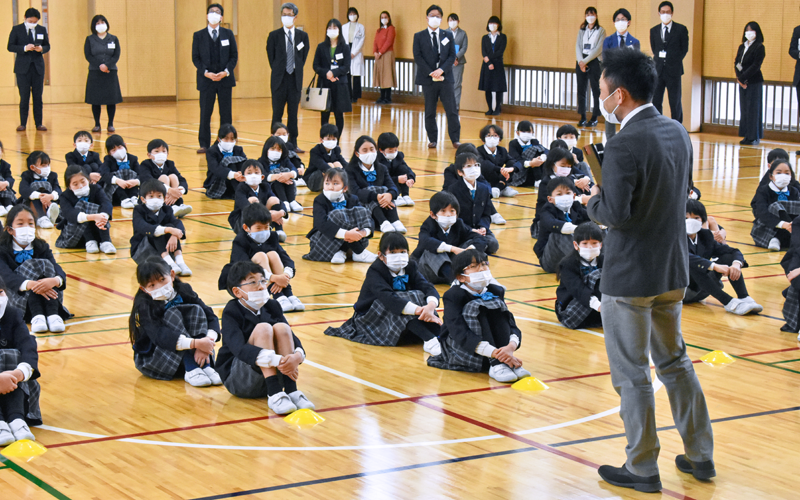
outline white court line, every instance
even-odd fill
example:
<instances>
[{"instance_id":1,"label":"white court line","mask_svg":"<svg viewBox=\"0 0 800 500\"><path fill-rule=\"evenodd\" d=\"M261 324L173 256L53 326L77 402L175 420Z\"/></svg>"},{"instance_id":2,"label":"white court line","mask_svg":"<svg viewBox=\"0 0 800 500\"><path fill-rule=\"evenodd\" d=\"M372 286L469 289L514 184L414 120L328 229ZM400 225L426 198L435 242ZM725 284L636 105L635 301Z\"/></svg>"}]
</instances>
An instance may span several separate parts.
<instances>
[{"instance_id":1,"label":"white court line","mask_svg":"<svg viewBox=\"0 0 800 500\"><path fill-rule=\"evenodd\" d=\"M561 323L551 322L549 321L523 317L515 315L515 319L521 319L527 321L535 322L565 328ZM603 334L585 329L579 329L575 330L578 331L602 338L604 338Z\"/></svg>"},{"instance_id":2,"label":"white court line","mask_svg":"<svg viewBox=\"0 0 800 500\"><path fill-rule=\"evenodd\" d=\"M353 376L325 366L309 360L306 360L302 363L319 369L346 379L366 386L377 390L401 399L409 398L410 396L404 394L381 386Z\"/></svg>"}]
</instances>

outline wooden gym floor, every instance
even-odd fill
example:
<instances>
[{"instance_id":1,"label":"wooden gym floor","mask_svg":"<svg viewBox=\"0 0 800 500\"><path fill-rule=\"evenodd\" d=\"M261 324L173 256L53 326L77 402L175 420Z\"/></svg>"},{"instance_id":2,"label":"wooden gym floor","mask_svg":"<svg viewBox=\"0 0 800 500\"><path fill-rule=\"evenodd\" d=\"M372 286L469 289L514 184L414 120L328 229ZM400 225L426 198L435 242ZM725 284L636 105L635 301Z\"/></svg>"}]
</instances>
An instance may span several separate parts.
<instances>
[{"instance_id":1,"label":"wooden gym floor","mask_svg":"<svg viewBox=\"0 0 800 500\"><path fill-rule=\"evenodd\" d=\"M536 396L490 381L487 375L450 372L427 367L421 346L386 348L365 346L323 335L324 328L347 320L368 266L364 264L331 265L304 261L313 195L302 187L298 199L307 210L288 219L286 249L298 265L293 288L307 306L306 312L287 314L290 323L307 348L308 360L302 367L299 385L327 420L313 429L298 430L268 411L266 401L235 399L223 387L194 388L179 380L164 382L145 378L134 368L126 324L136 286L129 248L131 211L115 208L112 230L117 256L87 255L83 250L55 250L55 230L42 230L69 278L64 302L74 314L65 334L38 336L45 427L33 431L49 451L31 462L7 460L0 468L0 498L58 499L392 498L646 498L641 494L603 484L594 469L601 464L623 464L625 443L617 396L612 389L601 331L573 331L560 327L553 312L556 280L537 265L529 232L535 201L534 189L523 189L515 199L503 198L496 204L508 225L493 227L501 244L499 254L491 258L492 273L508 288L507 301L525 335L520 357L533 374L551 387ZM793 152L797 145L764 142L759 148L740 148L737 138L694 133L694 178L708 209L728 230L730 244L741 249L751 266L744 271L751 294L766 308L760 316L738 317L726 313L714 299L684 308L684 334L715 420L717 479L704 485L675 469L673 456L683 452L664 389L656 393L662 450L660 464L665 497L704 499L796 498L797 467L800 462L800 352L794 335L782 333L781 292L787 285L779 264L781 254L754 247L750 238L750 201L770 148L781 146ZM220 269L227 261L233 234L226 221L233 201L211 201L202 192L206 158L196 155L198 104L189 102L121 105L115 123L132 153L144 159L147 141L160 137L171 145L170 155L190 183L186 199L195 209L184 221L189 236L183 252L195 275L187 280L218 312L230 298L215 288ZM411 193L417 206L399 209L414 249L417 230L428 214L427 199L441 187L441 173L454 157L440 116L439 149L427 150L420 106L376 106L366 103L347 115L343 143L348 159L356 136L394 130L419 181ZM3 106L5 157L19 176L27 153L40 148L51 154L53 170L62 174L74 131L93 126L88 105L48 105L45 110L46 133L15 133L17 107ZM234 101L235 124L248 157L257 158L269 133L271 106L268 99ZM300 146L308 151L317 142L319 115L302 112ZM480 112L462 114L462 141L478 143L478 130L489 121ZM698 361L702 355L718 348L736 357L732 365L716 369ZM537 139L548 145L561 121L534 119ZM494 121L504 127L507 145L519 116L505 115ZM96 135L94 150L102 154L106 132ZM377 252L377 237L369 247Z\"/></svg>"}]
</instances>

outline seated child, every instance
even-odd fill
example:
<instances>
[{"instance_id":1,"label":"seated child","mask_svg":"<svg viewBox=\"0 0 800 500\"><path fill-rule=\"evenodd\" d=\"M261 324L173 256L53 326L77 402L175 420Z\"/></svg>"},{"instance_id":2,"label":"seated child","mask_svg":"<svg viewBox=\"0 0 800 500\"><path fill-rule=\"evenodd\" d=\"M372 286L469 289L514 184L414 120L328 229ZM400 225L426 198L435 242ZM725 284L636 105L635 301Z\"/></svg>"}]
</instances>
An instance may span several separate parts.
<instances>
[{"instance_id":1,"label":"seated child","mask_svg":"<svg viewBox=\"0 0 800 500\"><path fill-rule=\"evenodd\" d=\"M276 231L281 241L285 241L285 232L281 229L283 219L288 217L288 212L265 180L263 168L260 162L256 160L247 160L241 164L245 180L236 188L234 209L229 216L228 221L234 232L238 234L241 228L241 215L243 209L253 203L259 203L267 207L272 211L273 227L277 227Z\"/></svg>"},{"instance_id":2,"label":"seated child","mask_svg":"<svg viewBox=\"0 0 800 500\"><path fill-rule=\"evenodd\" d=\"M206 305L189 284L183 283L162 259L151 258L139 263L136 273L139 287L134 298L129 324L130 341L133 348L135 366L145 376L160 380L171 380L182 373L186 382L195 387L203 387L222 384L220 377L213 367L214 346L220 335L220 323L212 308Z\"/></svg>"},{"instance_id":3,"label":"seated child","mask_svg":"<svg viewBox=\"0 0 800 500\"><path fill-rule=\"evenodd\" d=\"M5 283L0 278L0 353L0 446L5 446L23 439L35 441L35 437L30 430L27 420L36 425L42 425L38 399L40 392L36 379L41 375L38 369L38 356L36 340L30 335L20 312L10 305Z\"/></svg>"},{"instance_id":4,"label":"seated child","mask_svg":"<svg viewBox=\"0 0 800 500\"><path fill-rule=\"evenodd\" d=\"M559 263L557 277L559 283L556 293L555 312L558 319L566 328L576 329L603 327L600 311L602 294L599 290L603 264L603 257L601 253L604 232L594 222L584 222L577 227L573 235L574 251L569 254Z\"/></svg>"},{"instance_id":5,"label":"seated child","mask_svg":"<svg viewBox=\"0 0 800 500\"><path fill-rule=\"evenodd\" d=\"M149 258L160 256L176 274L183 276L191 276L192 272L185 263L182 254L180 240L185 238L185 230L181 221L175 217L171 207L164 205L164 199L166 195L166 189L163 183L152 178L142 186L141 192L142 204L136 207L133 216L133 235L130 241L132 257L136 263L140 264Z\"/></svg>"},{"instance_id":6,"label":"seated child","mask_svg":"<svg viewBox=\"0 0 800 500\"><path fill-rule=\"evenodd\" d=\"M749 266L740 251L715 241L713 234L702 226L707 220L706 209L700 201L688 200L686 211L686 229L688 238L690 283L685 294L684 303L698 302L710 295L720 301L727 312L739 315L762 312L763 308L749 296L741 269ZM731 285L737 294L737 298L733 298L722 290L721 276L727 276Z\"/></svg>"},{"instance_id":7,"label":"seated child","mask_svg":"<svg viewBox=\"0 0 800 500\"><path fill-rule=\"evenodd\" d=\"M541 266L547 272L552 273L556 272L562 259L571 253L573 249L573 233L579 224L590 221L585 207L575 198L573 181L568 177L558 177L549 181L546 188L548 190L547 203L537 213L540 219L539 224L538 238L533 248Z\"/></svg>"},{"instance_id":8,"label":"seated child","mask_svg":"<svg viewBox=\"0 0 800 500\"><path fill-rule=\"evenodd\" d=\"M306 184L303 178L305 171L305 166L298 154L297 146L289 141L289 133L287 127L281 123L273 123L271 129L272 135L277 137L283 141L288 151L288 157L296 169L298 175L295 181L296 187L305 187Z\"/></svg>"},{"instance_id":9,"label":"seated child","mask_svg":"<svg viewBox=\"0 0 800 500\"><path fill-rule=\"evenodd\" d=\"M386 233L381 237L379 258L368 269L358 300L354 306L354 315L338 328L329 327L324 331L326 335L340 337L363 344L383 346L397 346L405 333L410 333L423 341L423 350L433 355L441 354L438 337L442 323L436 312L440 297L435 288L419 273L417 264L409 260L407 239L400 233Z\"/></svg>"},{"instance_id":10,"label":"seated child","mask_svg":"<svg viewBox=\"0 0 800 500\"><path fill-rule=\"evenodd\" d=\"M452 283L453 279L451 264L452 258L465 250L475 248L483 253L487 245L484 237L473 231L458 217L460 207L458 201L452 193L445 191L434 194L430 200L430 215L422 225L419 232L419 242L411 257L417 262L421 273L429 282L436 284Z\"/></svg>"},{"instance_id":11,"label":"seated child","mask_svg":"<svg viewBox=\"0 0 800 500\"><path fill-rule=\"evenodd\" d=\"M100 168L102 163L99 153L89 150L92 148L94 140L90 132L86 131L79 131L74 136L73 140L75 149L65 155L67 166L72 165L78 165L87 169L90 177L91 183L94 184L101 180Z\"/></svg>"},{"instance_id":12,"label":"seated child","mask_svg":"<svg viewBox=\"0 0 800 500\"><path fill-rule=\"evenodd\" d=\"M105 254L116 254L116 249L111 241L110 232L110 225L112 210L112 204L101 187L96 184L91 184L88 169L74 164L67 167L64 175L65 185L68 189L62 193L61 203L62 207L62 219L57 225L61 232L54 245L58 248L78 248L85 247L87 253L93 254L101 251Z\"/></svg>"},{"instance_id":13,"label":"seated child","mask_svg":"<svg viewBox=\"0 0 800 500\"><path fill-rule=\"evenodd\" d=\"M229 272L227 290L233 298L225 307L222 315L223 333L223 344L219 352L217 369L227 390L235 396L243 398L268 398L268 407L277 414L287 414L300 409L314 409L314 404L296 387L300 364L305 360L306 354L299 339L294 335L277 302L269 299L267 288L269 282L264 278L262 266L250 261L239 261L232 266Z\"/></svg>"},{"instance_id":14,"label":"seated child","mask_svg":"<svg viewBox=\"0 0 800 500\"><path fill-rule=\"evenodd\" d=\"M304 179L309 190L313 192L320 192L323 188L323 176L326 171L331 168L338 168L344 170L347 168L348 164L346 160L342 155L341 149L338 145L339 132L336 126L332 124L325 124L321 126L320 135L320 143L310 150L310 156L309 165L304 175Z\"/></svg>"},{"instance_id":15,"label":"seated child","mask_svg":"<svg viewBox=\"0 0 800 500\"><path fill-rule=\"evenodd\" d=\"M295 166L288 157L289 153L285 143L279 138L271 135L264 144L259 162L267 173L266 180L269 184L272 191L280 201L286 212L293 212L302 213L303 207L296 201L297 187L294 180L299 176Z\"/></svg>"},{"instance_id":16,"label":"seated child","mask_svg":"<svg viewBox=\"0 0 800 500\"><path fill-rule=\"evenodd\" d=\"M470 248L454 257L452 267L457 280L444 294L444 325L440 336L441 354L429 357L426 364L435 368L472 372L480 372L488 370L490 378L507 384L531 375L522 366L522 362L513 354L520 346L522 335L504 301L505 288L494 284L486 254Z\"/></svg>"},{"instance_id":17,"label":"seated child","mask_svg":"<svg viewBox=\"0 0 800 500\"><path fill-rule=\"evenodd\" d=\"M265 206L259 203L252 203L242 211L242 228L233 241L230 258L230 263L225 265L221 273L218 284L221 291L227 288L227 276L231 266L237 262L247 260L254 262L262 266L264 276L270 283L268 290L281 306L283 312L302 311L305 307L299 299L293 295L290 280L295 276L296 270L294 262L280 245L278 236L270 230L272 216Z\"/></svg>"},{"instance_id":18,"label":"seated child","mask_svg":"<svg viewBox=\"0 0 800 500\"><path fill-rule=\"evenodd\" d=\"M16 205L7 215L6 226L0 235L0 275L7 286L5 290L11 306L20 312L24 320L30 320L32 333L47 332L60 333L65 331L64 319L69 319L70 313L63 307L63 291L66 286L66 274L57 263L47 242L36 235L36 220L31 209L23 205Z\"/></svg>"},{"instance_id":19,"label":"seated child","mask_svg":"<svg viewBox=\"0 0 800 500\"><path fill-rule=\"evenodd\" d=\"M58 175L51 171L49 155L41 151L33 151L27 158L28 169L22 173L20 178L19 193L23 204L31 208L37 219L37 226L46 229L53 228L60 213L60 207L57 203L62 192L58 180Z\"/></svg>"},{"instance_id":20,"label":"seated child","mask_svg":"<svg viewBox=\"0 0 800 500\"><path fill-rule=\"evenodd\" d=\"M409 197L410 189L415 183L416 175L405 161L403 153L398 150L400 144L398 138L394 133L388 132L383 132L378 138L378 153L377 162L386 166L392 179L398 190L399 194L395 201L396 206L414 206L415 202Z\"/></svg>"},{"instance_id":21,"label":"seated child","mask_svg":"<svg viewBox=\"0 0 800 500\"><path fill-rule=\"evenodd\" d=\"M134 209L138 203L139 189L141 182L139 178L139 163L137 157L127 152L126 144L121 136L115 134L108 137L106 141L106 148L108 153L100 169L102 185L106 194L114 206L118 205L126 209Z\"/></svg>"},{"instance_id":22,"label":"seated child","mask_svg":"<svg viewBox=\"0 0 800 500\"><path fill-rule=\"evenodd\" d=\"M477 155L470 153L462 153L456 157L455 166L461 180L449 186L448 191L454 195L460 207L460 217L471 230L484 238L486 243L486 253L495 254L499 248L499 243L490 229L491 221L491 194L485 185L477 182L481 170Z\"/></svg>"},{"instance_id":23,"label":"seated child","mask_svg":"<svg viewBox=\"0 0 800 500\"><path fill-rule=\"evenodd\" d=\"M770 180L768 184L759 186L751 202L754 218L751 236L757 246L774 251L789 247L791 236L791 221L800 214L800 191L790 185L794 175L790 165L787 161L779 159L772 163L768 172Z\"/></svg>"},{"instance_id":24,"label":"seated child","mask_svg":"<svg viewBox=\"0 0 800 500\"><path fill-rule=\"evenodd\" d=\"M164 183L167 193L165 200L165 204L172 207L176 217L180 218L192 212L192 207L184 203L183 197L188 191L188 184L185 178L180 174L173 161L168 159L169 147L166 142L160 139L154 139L147 144L148 159L141 163L139 169L139 178L142 183L150 179L156 179Z\"/></svg>"},{"instance_id":25,"label":"seated child","mask_svg":"<svg viewBox=\"0 0 800 500\"><path fill-rule=\"evenodd\" d=\"M548 156L542 168L542 176L537 195L536 211L531 228L531 234L533 238L537 238L539 229L538 225L541 210L548 202L547 198L549 191L547 187L549 180L561 177L568 177L573 180L575 195L578 196L582 203L588 202L590 190L592 184L587 177L580 173L575 166L575 162L574 155L564 147L551 147L547 156ZM563 144L563 141L558 140L553 142Z\"/></svg>"},{"instance_id":26,"label":"seated child","mask_svg":"<svg viewBox=\"0 0 800 500\"><path fill-rule=\"evenodd\" d=\"M377 255L367 250L369 242L368 238L373 234L374 222L368 210L360 205L357 197L348 193L348 174L343 170L336 167L325 172L323 193L315 197L313 205L313 229L306 235L310 242L310 251L302 259L323 262L330 262L334 264L345 264L348 252L352 252L352 258L354 262L372 263L377 259Z\"/></svg>"},{"instance_id":27,"label":"seated child","mask_svg":"<svg viewBox=\"0 0 800 500\"><path fill-rule=\"evenodd\" d=\"M508 152L510 157L517 161L522 167L518 171L513 173L510 182L511 186L533 186L540 180L542 175L540 166L546 161L547 153L547 149L534 138L534 129L531 121L523 120L517 125L516 134L516 138L509 142Z\"/></svg>"},{"instance_id":28,"label":"seated child","mask_svg":"<svg viewBox=\"0 0 800 500\"><path fill-rule=\"evenodd\" d=\"M213 199L229 199L233 198L236 188L244 179L241 173L239 164L247 159L242 147L236 145L238 135L236 130L231 124L223 124L219 130L217 141L206 151L207 169L207 176L203 184L206 191L206 196Z\"/></svg>"},{"instance_id":29,"label":"seated child","mask_svg":"<svg viewBox=\"0 0 800 500\"><path fill-rule=\"evenodd\" d=\"M792 223L793 228L792 233L791 246L782 259L780 263L790 284L782 293L785 300L782 311L785 323L779 330L783 332L788 332L796 334L800 331L800 277L800 243L800 218L796 218ZM800 334L797 339L800 343Z\"/></svg>"},{"instance_id":30,"label":"seated child","mask_svg":"<svg viewBox=\"0 0 800 500\"><path fill-rule=\"evenodd\" d=\"M781 148L775 148L768 153L767 158L767 163L768 169L759 181L759 186L767 185L771 182L769 171L769 167L777 160L783 160L788 163L790 163L790 157L788 152ZM790 183L789 187L793 187L800 191L800 182L795 178L793 178Z\"/></svg>"},{"instance_id":31,"label":"seated child","mask_svg":"<svg viewBox=\"0 0 800 500\"><path fill-rule=\"evenodd\" d=\"M360 203L370 212L378 230L385 233L396 231L403 233L407 232L406 227L400 221L394 201L398 195L398 191L391 178L386 166L377 162L377 147L373 139L368 136L361 136L356 141L353 156L346 169L350 183L350 190L352 194L358 197Z\"/></svg>"},{"instance_id":32,"label":"seated child","mask_svg":"<svg viewBox=\"0 0 800 500\"><path fill-rule=\"evenodd\" d=\"M499 145L503 137L503 131L501 127L493 123L484 127L480 132L480 138L485 144L477 150L480 161L482 176L490 183L493 199L501 196L508 197L516 196L519 192L510 187L511 175L522 170L522 165L510 156L507 150Z\"/></svg>"},{"instance_id":33,"label":"seated child","mask_svg":"<svg viewBox=\"0 0 800 500\"><path fill-rule=\"evenodd\" d=\"M3 159L3 145L0 141L0 216L5 216L8 212L17 202L17 198L16 193L13 189L15 181L12 173L10 164Z\"/></svg>"},{"instance_id":34,"label":"seated child","mask_svg":"<svg viewBox=\"0 0 800 500\"><path fill-rule=\"evenodd\" d=\"M580 133L574 125L567 124L560 127L559 128L556 133L556 140L562 140L566 145L568 150L574 155L575 163L577 170L587 177L593 182L593 178L590 167L587 162L584 161L584 154L582 150L576 147Z\"/></svg>"},{"instance_id":35,"label":"seated child","mask_svg":"<svg viewBox=\"0 0 800 500\"><path fill-rule=\"evenodd\" d=\"M454 162L444 169L444 176L442 191L448 191L448 187L458 181L462 181ZM462 143L456 150L454 158L463 153L469 152L477 156L478 152L477 148L472 144L466 143ZM490 209L491 215L491 223L501 225L506 224L506 220L497 212L495 206L491 205ZM481 174L476 181L486 186L491 194L491 186Z\"/></svg>"}]
</instances>

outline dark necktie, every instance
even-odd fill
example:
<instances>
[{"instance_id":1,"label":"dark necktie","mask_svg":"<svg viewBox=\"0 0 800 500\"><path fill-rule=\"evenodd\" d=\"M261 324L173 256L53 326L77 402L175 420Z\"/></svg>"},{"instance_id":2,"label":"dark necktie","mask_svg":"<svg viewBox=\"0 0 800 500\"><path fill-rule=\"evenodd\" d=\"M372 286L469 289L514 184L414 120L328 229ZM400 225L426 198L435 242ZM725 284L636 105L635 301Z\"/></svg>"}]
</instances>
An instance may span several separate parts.
<instances>
[{"instance_id":1,"label":"dark necktie","mask_svg":"<svg viewBox=\"0 0 800 500\"><path fill-rule=\"evenodd\" d=\"M625 36L623 35L619 35L619 47L625 47Z\"/></svg>"},{"instance_id":2,"label":"dark necktie","mask_svg":"<svg viewBox=\"0 0 800 500\"><path fill-rule=\"evenodd\" d=\"M85 163L87 159L87 155L82 155L83 160Z\"/></svg>"},{"instance_id":3,"label":"dark necktie","mask_svg":"<svg viewBox=\"0 0 800 500\"><path fill-rule=\"evenodd\" d=\"M476 192L476 189L472 189L471 191L470 189L471 196L473 200L474 200Z\"/></svg>"},{"instance_id":4,"label":"dark necktie","mask_svg":"<svg viewBox=\"0 0 800 500\"><path fill-rule=\"evenodd\" d=\"M35 40L34 29L30 29L32 30L29 30L29 36L30 42L31 44L35 44Z\"/></svg>"},{"instance_id":5,"label":"dark necktie","mask_svg":"<svg viewBox=\"0 0 800 500\"><path fill-rule=\"evenodd\" d=\"M214 29L212 31L212 39L215 43L216 42L218 37L217 35L217 31L218 30Z\"/></svg>"},{"instance_id":6,"label":"dark necktie","mask_svg":"<svg viewBox=\"0 0 800 500\"><path fill-rule=\"evenodd\" d=\"M566 221L571 223L572 221L571 217L570 217L569 213L564 213Z\"/></svg>"},{"instance_id":7,"label":"dark necktie","mask_svg":"<svg viewBox=\"0 0 800 500\"><path fill-rule=\"evenodd\" d=\"M295 68L294 50L294 46L291 29L287 33L287 41L286 50L287 56L286 67L286 71L288 74L292 74Z\"/></svg>"},{"instance_id":8,"label":"dark necktie","mask_svg":"<svg viewBox=\"0 0 800 500\"><path fill-rule=\"evenodd\" d=\"M438 57L440 54L440 48L438 40L436 31L432 31L434 32L431 32L432 44L433 42L433 47L436 51Z\"/></svg>"}]
</instances>

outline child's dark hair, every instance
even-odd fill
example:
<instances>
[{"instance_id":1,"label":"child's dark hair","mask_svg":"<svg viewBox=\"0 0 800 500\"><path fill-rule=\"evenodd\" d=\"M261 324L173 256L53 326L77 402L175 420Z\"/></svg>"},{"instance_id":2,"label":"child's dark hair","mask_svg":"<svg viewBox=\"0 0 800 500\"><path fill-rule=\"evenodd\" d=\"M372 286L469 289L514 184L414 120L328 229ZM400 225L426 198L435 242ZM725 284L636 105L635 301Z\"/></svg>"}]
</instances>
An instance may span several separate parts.
<instances>
[{"instance_id":1,"label":"child's dark hair","mask_svg":"<svg viewBox=\"0 0 800 500\"><path fill-rule=\"evenodd\" d=\"M549 149L552 151L554 149L560 149L569 150L569 148L565 141L564 141L560 139L556 139L550 143ZM549 154L548 152L548 156L549 158Z\"/></svg>"},{"instance_id":2,"label":"child's dark hair","mask_svg":"<svg viewBox=\"0 0 800 500\"><path fill-rule=\"evenodd\" d=\"M791 180L794 181L795 179L795 175L793 170L788 160L778 159L773 161L769 168L768 173L769 177L773 177L772 176L777 167L784 164L788 166L791 176Z\"/></svg>"},{"instance_id":3,"label":"child's dark hair","mask_svg":"<svg viewBox=\"0 0 800 500\"><path fill-rule=\"evenodd\" d=\"M687 201L686 208L686 214L695 215L700 216L703 223L706 223L708 220L707 211L704 205L699 201L691 199Z\"/></svg>"},{"instance_id":4,"label":"child's dark hair","mask_svg":"<svg viewBox=\"0 0 800 500\"><path fill-rule=\"evenodd\" d=\"M1 275L0 278L0 290L6 291L6 285L4 280ZM0 147L2 147L1 145Z\"/></svg>"},{"instance_id":5,"label":"child's dark hair","mask_svg":"<svg viewBox=\"0 0 800 500\"><path fill-rule=\"evenodd\" d=\"M144 199L148 195L155 192L160 193L165 197L167 193L164 183L154 178L152 178L145 181L141 186L139 192L140 197Z\"/></svg>"},{"instance_id":6,"label":"child's dark hair","mask_svg":"<svg viewBox=\"0 0 800 500\"><path fill-rule=\"evenodd\" d=\"M275 134L278 130L283 129L288 130L287 126L282 123L278 122L276 122L272 124L271 129L271 134Z\"/></svg>"},{"instance_id":7,"label":"child's dark hair","mask_svg":"<svg viewBox=\"0 0 800 500\"><path fill-rule=\"evenodd\" d=\"M562 160L566 160L570 167L574 166L575 162L572 152L571 152L565 148L558 148L560 147L552 148L552 146L547 154L547 158L542 167L545 175L549 175L555 172L554 168L556 163Z\"/></svg>"},{"instance_id":8,"label":"child's dark hair","mask_svg":"<svg viewBox=\"0 0 800 500\"><path fill-rule=\"evenodd\" d=\"M468 143L463 143L456 149L454 158L459 156L460 154L467 153L471 153L477 155L478 153L477 148L474 144Z\"/></svg>"},{"instance_id":9,"label":"child's dark hair","mask_svg":"<svg viewBox=\"0 0 800 500\"><path fill-rule=\"evenodd\" d=\"M250 228L256 224L269 224L272 220L271 213L266 206L260 203L253 203L242 209L242 223Z\"/></svg>"},{"instance_id":10,"label":"child's dark hair","mask_svg":"<svg viewBox=\"0 0 800 500\"><path fill-rule=\"evenodd\" d=\"M573 242L580 243L584 241L594 240L602 243L604 236L603 232L597 224L593 222L585 222L578 225L573 234Z\"/></svg>"},{"instance_id":11,"label":"child's dark hair","mask_svg":"<svg viewBox=\"0 0 800 500\"><path fill-rule=\"evenodd\" d=\"M123 138L117 134L113 134L106 139L105 146L108 153L110 154L112 149L116 147L121 146L125 147L125 143Z\"/></svg>"},{"instance_id":12,"label":"child's dark hair","mask_svg":"<svg viewBox=\"0 0 800 500\"><path fill-rule=\"evenodd\" d=\"M477 163L479 160L477 154L469 153L463 153L456 156L455 162L455 166L458 172L462 172L466 163L471 160Z\"/></svg>"},{"instance_id":13,"label":"child's dark hair","mask_svg":"<svg viewBox=\"0 0 800 500\"><path fill-rule=\"evenodd\" d=\"M332 124L326 124L321 126L320 133L320 139L324 139L328 137L333 137L338 139L339 135L339 131L336 125Z\"/></svg>"},{"instance_id":14,"label":"child's dark hair","mask_svg":"<svg viewBox=\"0 0 800 500\"><path fill-rule=\"evenodd\" d=\"M452 266L453 276L456 278L464 273L464 270L474 263L481 264L479 263L488 262L488 258L485 253L474 249L470 249L464 251L453 257L451 265Z\"/></svg>"},{"instance_id":15,"label":"child's dark hair","mask_svg":"<svg viewBox=\"0 0 800 500\"><path fill-rule=\"evenodd\" d=\"M49 165L51 161L49 155L42 151L36 150L29 154L26 161L27 161L28 169L30 169L30 166L36 166L38 161L40 166Z\"/></svg>"},{"instance_id":16,"label":"child's dark hair","mask_svg":"<svg viewBox=\"0 0 800 500\"><path fill-rule=\"evenodd\" d=\"M402 233L396 232L386 232L382 236L379 243L379 250L381 254L386 255L388 252L398 250L409 250L408 241Z\"/></svg>"},{"instance_id":17,"label":"child's dark hair","mask_svg":"<svg viewBox=\"0 0 800 500\"><path fill-rule=\"evenodd\" d=\"M379 135L377 144L379 150L383 150L393 148L398 148L400 144L399 139L394 133L390 132L384 132Z\"/></svg>"},{"instance_id":18,"label":"child's dark hair","mask_svg":"<svg viewBox=\"0 0 800 500\"><path fill-rule=\"evenodd\" d=\"M235 262L231 267L229 271L226 285L228 293L232 296L234 296L232 290L235 287L239 287L249 274L261 274L263 277L264 270L261 266L249 260Z\"/></svg>"},{"instance_id":19,"label":"child's dark hair","mask_svg":"<svg viewBox=\"0 0 800 500\"><path fill-rule=\"evenodd\" d=\"M326 181L331 180L338 177L341 181L343 185L343 189L348 188L349 182L348 176L347 172L343 169L339 168L330 168L323 174L323 183Z\"/></svg>"},{"instance_id":20,"label":"child's dark hair","mask_svg":"<svg viewBox=\"0 0 800 500\"><path fill-rule=\"evenodd\" d=\"M353 155L350 161L350 165L360 165L360 158L355 154L359 151L360 147L366 143L370 143L378 150L377 146L373 138L366 135L362 135L355 142Z\"/></svg>"},{"instance_id":21,"label":"child's dark hair","mask_svg":"<svg viewBox=\"0 0 800 500\"><path fill-rule=\"evenodd\" d=\"M435 214L449 206L455 209L457 215L460 213L460 207L457 198L452 193L445 191L441 191L434 194L431 198L429 204L431 212Z\"/></svg>"},{"instance_id":22,"label":"child's dark hair","mask_svg":"<svg viewBox=\"0 0 800 500\"><path fill-rule=\"evenodd\" d=\"M790 159L789 153L785 150L781 148L775 148L770 151L767 156L767 164L771 164L777 159L782 159L787 161L791 160Z\"/></svg>"},{"instance_id":23,"label":"child's dark hair","mask_svg":"<svg viewBox=\"0 0 800 500\"><path fill-rule=\"evenodd\" d=\"M135 294L133 306L129 321L129 340L133 346L144 333L139 330L143 319L159 322L163 319L165 308L162 301L156 301L145 291L139 288ZM157 280L164 276L170 276L171 270L165 261L159 257L151 257L137 266L136 275L137 283L143 288L153 281ZM173 282L173 287L175 291L181 294L182 298L188 299L196 296L189 286L181 282L176 275Z\"/></svg>"},{"instance_id":24,"label":"child's dark hair","mask_svg":"<svg viewBox=\"0 0 800 500\"><path fill-rule=\"evenodd\" d=\"M564 187L568 188L571 192L575 193L575 185L573 181L568 175L564 177L556 177L549 180L547 184L547 192L548 196L552 196L552 193L559 187Z\"/></svg>"},{"instance_id":25,"label":"child's dark hair","mask_svg":"<svg viewBox=\"0 0 800 500\"><path fill-rule=\"evenodd\" d=\"M92 144L94 141L92 136L89 131L82 130L77 132L76 132L73 137L73 142L76 143L79 138L85 138L89 139ZM0 145L1 148L3 146L1 145Z\"/></svg>"},{"instance_id":26,"label":"child's dark hair","mask_svg":"<svg viewBox=\"0 0 800 500\"><path fill-rule=\"evenodd\" d=\"M504 135L503 136L503 131L501 127L495 124L489 124L482 128L479 134L481 141L485 142L485 139L488 134L493 131L497 134L500 140L502 140Z\"/></svg>"},{"instance_id":27,"label":"child's dark hair","mask_svg":"<svg viewBox=\"0 0 800 500\"><path fill-rule=\"evenodd\" d=\"M12 227L14 221L19 214L24 211L30 213L35 223L37 219L35 212L30 208L23 204L17 204L10 210L6 216L6 221L5 230L0 232L0 248L6 248L10 249L12 247L13 239L12 235L6 230ZM33 244L34 250L42 249L48 247L48 245L44 240L40 238L37 230Z\"/></svg>"},{"instance_id":28,"label":"child's dark hair","mask_svg":"<svg viewBox=\"0 0 800 500\"><path fill-rule=\"evenodd\" d=\"M284 161L288 156L288 149L286 145L283 140L278 137L273 135L268 138L263 146L262 151L261 159L263 159L267 162L271 162L268 157L268 152L276 145L280 147L281 151L281 157L278 162Z\"/></svg>"},{"instance_id":29,"label":"child's dark hair","mask_svg":"<svg viewBox=\"0 0 800 500\"><path fill-rule=\"evenodd\" d=\"M574 135L576 139L580 136L580 134L576 127L570 124L565 124L558 128L556 135L557 138L561 138L565 135L570 135L570 134Z\"/></svg>"},{"instance_id":30,"label":"child's dark hair","mask_svg":"<svg viewBox=\"0 0 800 500\"><path fill-rule=\"evenodd\" d=\"M519 122L516 128L517 132L529 132L533 133L533 123L527 120L524 120Z\"/></svg>"},{"instance_id":31,"label":"child's dark hair","mask_svg":"<svg viewBox=\"0 0 800 500\"><path fill-rule=\"evenodd\" d=\"M239 168L241 173L244 174L248 167L255 166L259 169L262 175L267 175L264 168L260 161L253 159L248 159L241 163Z\"/></svg>"},{"instance_id":32,"label":"child's dark hair","mask_svg":"<svg viewBox=\"0 0 800 500\"><path fill-rule=\"evenodd\" d=\"M219 138L224 138L228 135L232 133L235 139L238 139L238 134L235 128L232 124L222 124L219 129L218 134L218 138L216 142L219 142Z\"/></svg>"},{"instance_id":33,"label":"child's dark hair","mask_svg":"<svg viewBox=\"0 0 800 500\"><path fill-rule=\"evenodd\" d=\"M88 180L90 180L89 174L83 166L73 164L68 166L64 174L65 189L69 189L70 182L71 178L77 175L81 175Z\"/></svg>"},{"instance_id":34,"label":"child's dark hair","mask_svg":"<svg viewBox=\"0 0 800 500\"><path fill-rule=\"evenodd\" d=\"M169 152L169 146L164 140L160 139L152 139L147 145L147 152L151 154L153 150L163 147Z\"/></svg>"}]
</instances>

